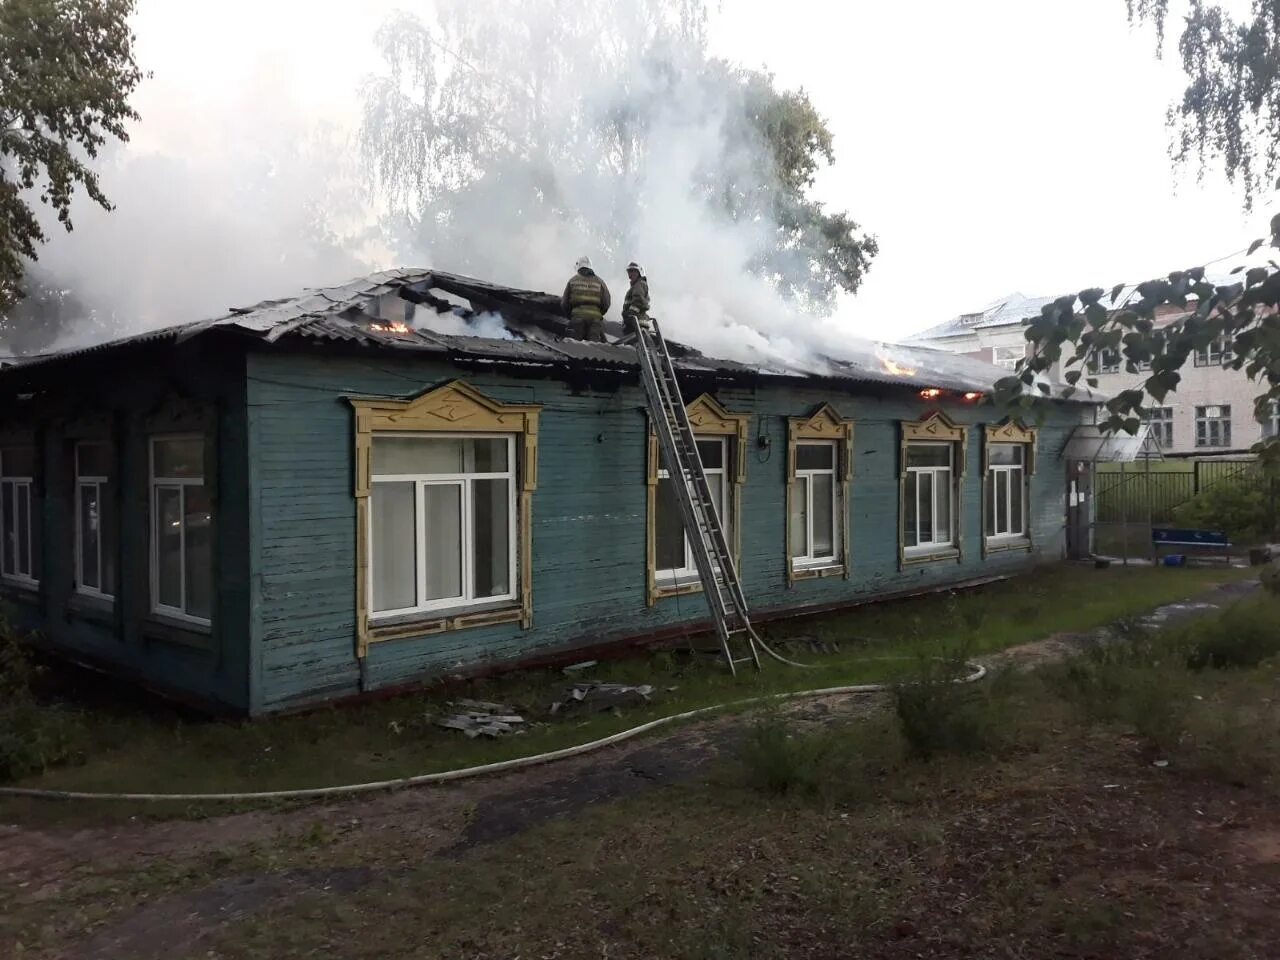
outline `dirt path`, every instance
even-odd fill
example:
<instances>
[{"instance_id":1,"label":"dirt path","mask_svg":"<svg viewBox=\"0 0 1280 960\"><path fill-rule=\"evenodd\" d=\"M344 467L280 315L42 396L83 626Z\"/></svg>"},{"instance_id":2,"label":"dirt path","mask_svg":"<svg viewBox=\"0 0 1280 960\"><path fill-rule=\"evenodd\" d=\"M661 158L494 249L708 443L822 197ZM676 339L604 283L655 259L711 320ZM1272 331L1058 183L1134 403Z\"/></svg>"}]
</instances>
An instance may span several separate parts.
<instances>
[{"instance_id":1,"label":"dirt path","mask_svg":"<svg viewBox=\"0 0 1280 960\"><path fill-rule=\"evenodd\" d=\"M179 861L200 862L266 846L305 850L309 838L323 837L328 866L223 876L192 892L159 896L109 921L67 956L91 958L155 958L182 955L228 923L314 890L354 890L427 857L454 857L475 846L509 838L538 824L650 789L694 780L705 774L742 728L742 718L728 715L580 757L484 779L321 804L220 816L203 820L156 822L138 821L119 826L61 830L0 825L0 879L10 903L54 905L65 891L96 877L124 871L138 873ZM988 667L1030 668L1065 656L1107 634L1105 629L1089 633L1056 635L983 659ZM798 719L822 723L875 710L877 695L825 697L789 704L787 712ZM1248 583L1225 584L1189 601L1159 608L1144 619L1160 624L1204 614L1240 598L1256 585Z\"/></svg>"}]
</instances>

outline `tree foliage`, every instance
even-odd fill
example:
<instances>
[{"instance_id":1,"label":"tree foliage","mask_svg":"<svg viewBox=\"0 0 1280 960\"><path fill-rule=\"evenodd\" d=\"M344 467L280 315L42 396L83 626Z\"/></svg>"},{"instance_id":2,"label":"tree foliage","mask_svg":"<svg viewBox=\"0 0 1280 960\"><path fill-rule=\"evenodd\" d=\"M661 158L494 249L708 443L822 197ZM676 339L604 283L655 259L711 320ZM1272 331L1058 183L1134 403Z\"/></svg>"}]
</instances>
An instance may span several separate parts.
<instances>
[{"instance_id":1,"label":"tree foliage","mask_svg":"<svg viewBox=\"0 0 1280 960\"><path fill-rule=\"evenodd\" d=\"M1059 297L1028 322L1025 335L1032 349L1015 376L997 381L994 399L1006 405L1030 407L1053 390L1046 380L1061 379L1069 396L1083 385L1095 389L1099 381L1088 372L1104 351L1118 353L1128 373L1149 373L1140 387L1123 390L1105 400L1105 429L1136 433L1151 405L1159 405L1181 383L1181 370L1198 351L1223 357L1222 364L1257 383L1254 417L1269 424L1280 401L1280 264L1271 259L1267 265L1237 265L1228 283L1212 282L1203 266L1178 270L1133 286L1096 287ZM1191 0L1179 43L1188 82L1181 104L1169 113L1178 134L1172 155L1176 163L1195 157L1203 170L1211 158L1221 159L1227 177L1242 184L1248 203L1276 173L1280 159L1280 0L1252 0L1248 16L1238 21L1217 4ZM1162 45L1170 0L1126 0L1131 19L1152 24ZM1280 250L1280 213L1271 219L1269 237L1255 239L1248 249L1249 257L1267 246ZM1259 448L1267 470L1280 473L1280 441L1270 436Z\"/></svg>"},{"instance_id":2,"label":"tree foliage","mask_svg":"<svg viewBox=\"0 0 1280 960\"><path fill-rule=\"evenodd\" d=\"M830 212L809 196L818 170L835 160L831 133L804 91L781 91L768 74L740 69L706 54L704 0L623 0L611 5L578 0L528 0L517 9L502 0L442 0L431 23L401 12L386 20L376 37L387 72L366 84L362 142L368 170L395 210L408 216L411 231L450 251L451 261L466 266L484 264L491 237L535 224L566 224L596 250L630 259L638 216L652 200L648 187L663 170L689 165L688 192L725 221L748 226L760 234L749 255L751 269L772 279L783 293L822 306L839 290L856 290L877 247L845 213Z\"/></svg>"},{"instance_id":3,"label":"tree foliage","mask_svg":"<svg viewBox=\"0 0 1280 960\"><path fill-rule=\"evenodd\" d=\"M1250 0L1248 11L1236 16L1226 5L1202 0L1189 0L1177 46L1188 82L1179 103L1170 108L1169 121L1174 133L1172 156L1179 163L1194 161L1203 172L1212 161L1220 161L1228 179L1241 185L1247 205L1274 181L1280 168L1280 0ZM1126 0L1131 20L1152 24L1157 36L1158 51L1163 47L1170 0Z\"/></svg>"},{"instance_id":4,"label":"tree foliage","mask_svg":"<svg viewBox=\"0 0 1280 960\"><path fill-rule=\"evenodd\" d=\"M127 140L126 123L137 117L128 100L143 76L134 59L134 37L127 23L137 0L0 0L0 309L19 298L26 262L37 258L37 246L46 239L32 200L50 206L65 229L72 229L71 206L76 187L82 187L95 203L111 208L89 163L109 137Z\"/></svg>"}]
</instances>

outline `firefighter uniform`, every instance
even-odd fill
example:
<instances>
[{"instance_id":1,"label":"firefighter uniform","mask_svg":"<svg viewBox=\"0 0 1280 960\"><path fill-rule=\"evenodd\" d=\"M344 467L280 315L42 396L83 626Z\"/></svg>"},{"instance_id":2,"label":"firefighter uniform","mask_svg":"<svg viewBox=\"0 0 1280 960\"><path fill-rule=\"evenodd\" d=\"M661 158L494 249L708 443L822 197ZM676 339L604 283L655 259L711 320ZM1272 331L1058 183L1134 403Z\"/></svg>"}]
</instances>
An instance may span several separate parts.
<instances>
[{"instance_id":1,"label":"firefighter uniform","mask_svg":"<svg viewBox=\"0 0 1280 960\"><path fill-rule=\"evenodd\" d=\"M577 272L568 282L562 295L562 309L569 319L568 337L578 339L605 343L603 320L611 304L611 297L607 285L590 267L579 267Z\"/></svg>"}]
</instances>

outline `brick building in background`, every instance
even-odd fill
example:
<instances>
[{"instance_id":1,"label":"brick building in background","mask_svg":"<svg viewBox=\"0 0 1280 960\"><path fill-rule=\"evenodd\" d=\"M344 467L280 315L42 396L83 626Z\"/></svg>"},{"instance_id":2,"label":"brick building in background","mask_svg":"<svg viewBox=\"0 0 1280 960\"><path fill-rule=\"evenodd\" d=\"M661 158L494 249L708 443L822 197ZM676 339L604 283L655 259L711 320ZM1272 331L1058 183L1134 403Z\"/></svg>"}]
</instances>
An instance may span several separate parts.
<instances>
[{"instance_id":1,"label":"brick building in background","mask_svg":"<svg viewBox=\"0 0 1280 960\"><path fill-rule=\"evenodd\" d=\"M1176 392L1169 394L1161 406L1152 408L1148 418L1165 455L1216 455L1247 452L1259 439L1280 434L1280 412L1273 407L1265 424L1255 420L1254 399L1263 387L1249 380L1245 373L1225 366L1231 358L1220 345L1199 351L1181 371L1182 379ZM1027 350L1022 321L1038 315L1053 297L1028 297L1016 292L976 312L961 315L909 337L905 342L939 349L978 359L1013 370ZM1119 351L1107 351L1089 371L1098 378L1098 390L1109 395L1140 386L1149 374L1144 370L1129 374ZM1166 313L1159 322L1168 323L1186 314L1179 310Z\"/></svg>"}]
</instances>

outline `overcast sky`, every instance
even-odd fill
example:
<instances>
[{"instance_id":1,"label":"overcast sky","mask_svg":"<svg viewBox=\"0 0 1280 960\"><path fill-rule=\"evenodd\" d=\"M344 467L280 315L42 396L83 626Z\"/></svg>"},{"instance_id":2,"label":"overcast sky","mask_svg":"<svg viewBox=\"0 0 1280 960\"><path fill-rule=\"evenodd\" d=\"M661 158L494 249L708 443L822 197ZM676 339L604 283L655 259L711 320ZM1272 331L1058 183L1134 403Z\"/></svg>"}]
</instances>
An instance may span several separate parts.
<instances>
[{"instance_id":1,"label":"overcast sky","mask_svg":"<svg viewBox=\"0 0 1280 960\"><path fill-rule=\"evenodd\" d=\"M1168 159L1164 112L1181 87L1176 61L1156 62L1151 34L1129 29L1123 0L926 0L912 2L789 0L785 3L724 0L710 27L713 51L753 67L768 66L783 85L806 88L835 133L838 162L819 182L820 198L849 212L879 238L881 252L861 293L842 302L840 313L862 336L899 337L1017 290L1032 296L1133 280L1230 254L1261 233L1269 211L1244 215L1237 196L1215 171L1199 186L1193 170L1175 175ZM414 7L414 0L222 0L217 4L142 0L136 24L141 61L153 73L136 98L143 119L129 149L193 155L221 149L226 127L208 121L271 91L264 110L294 110L349 130L358 122L357 84L375 65L371 37L382 17L395 6Z\"/></svg>"}]
</instances>

